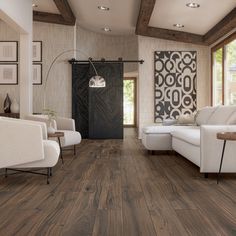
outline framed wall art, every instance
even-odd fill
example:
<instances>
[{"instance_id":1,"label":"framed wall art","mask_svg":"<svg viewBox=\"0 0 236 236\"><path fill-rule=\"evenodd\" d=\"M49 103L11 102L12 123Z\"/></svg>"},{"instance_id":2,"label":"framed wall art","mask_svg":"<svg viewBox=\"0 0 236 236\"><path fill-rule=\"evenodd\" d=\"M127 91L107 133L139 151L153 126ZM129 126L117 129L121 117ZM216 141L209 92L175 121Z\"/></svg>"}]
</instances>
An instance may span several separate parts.
<instances>
[{"instance_id":1,"label":"framed wall art","mask_svg":"<svg viewBox=\"0 0 236 236\"><path fill-rule=\"evenodd\" d=\"M0 62L17 62L18 60L18 42L16 41L0 41Z\"/></svg>"},{"instance_id":2,"label":"framed wall art","mask_svg":"<svg viewBox=\"0 0 236 236\"><path fill-rule=\"evenodd\" d=\"M34 62L42 62L42 41L33 41L32 56L33 63Z\"/></svg>"},{"instance_id":3,"label":"framed wall art","mask_svg":"<svg viewBox=\"0 0 236 236\"><path fill-rule=\"evenodd\" d=\"M14 85L18 84L18 64L0 64L0 85Z\"/></svg>"},{"instance_id":4,"label":"framed wall art","mask_svg":"<svg viewBox=\"0 0 236 236\"><path fill-rule=\"evenodd\" d=\"M33 85L42 85L42 64L33 64L33 71L32 69L33 78L32 76L33 80L32 78Z\"/></svg>"},{"instance_id":5,"label":"framed wall art","mask_svg":"<svg viewBox=\"0 0 236 236\"><path fill-rule=\"evenodd\" d=\"M197 51L156 51L154 54L154 69L155 85L154 83L155 91L154 112L155 116L154 118L156 123L161 122L165 119L177 119L179 115L184 114L191 114L195 112L197 107L197 94L196 90L197 76Z\"/></svg>"}]
</instances>

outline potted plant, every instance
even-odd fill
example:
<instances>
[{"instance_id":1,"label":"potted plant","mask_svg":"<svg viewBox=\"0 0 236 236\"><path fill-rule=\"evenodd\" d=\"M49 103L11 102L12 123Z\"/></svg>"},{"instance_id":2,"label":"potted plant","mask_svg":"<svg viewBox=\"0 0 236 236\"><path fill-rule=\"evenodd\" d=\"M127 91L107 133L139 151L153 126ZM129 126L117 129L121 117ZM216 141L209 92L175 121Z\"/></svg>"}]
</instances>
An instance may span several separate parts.
<instances>
[{"instance_id":1,"label":"potted plant","mask_svg":"<svg viewBox=\"0 0 236 236\"><path fill-rule=\"evenodd\" d=\"M53 126L53 121L55 120L56 116L56 112L54 110L48 109L44 109L44 113L48 118L48 125L47 129L48 133L52 134L55 133L56 130L55 129Z\"/></svg>"}]
</instances>

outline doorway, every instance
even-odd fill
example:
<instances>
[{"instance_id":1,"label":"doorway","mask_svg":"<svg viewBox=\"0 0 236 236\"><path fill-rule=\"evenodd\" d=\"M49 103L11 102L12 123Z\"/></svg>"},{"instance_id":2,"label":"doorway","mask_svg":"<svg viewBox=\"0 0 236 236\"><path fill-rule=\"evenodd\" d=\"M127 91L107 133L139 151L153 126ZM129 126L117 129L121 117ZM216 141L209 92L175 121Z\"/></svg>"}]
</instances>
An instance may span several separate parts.
<instances>
[{"instance_id":1,"label":"doorway","mask_svg":"<svg viewBox=\"0 0 236 236\"><path fill-rule=\"evenodd\" d=\"M136 113L137 115L136 108L136 99L137 95L136 93L137 89L136 84L136 78L134 77L125 77L123 81L123 123L124 127L136 127Z\"/></svg>"}]
</instances>

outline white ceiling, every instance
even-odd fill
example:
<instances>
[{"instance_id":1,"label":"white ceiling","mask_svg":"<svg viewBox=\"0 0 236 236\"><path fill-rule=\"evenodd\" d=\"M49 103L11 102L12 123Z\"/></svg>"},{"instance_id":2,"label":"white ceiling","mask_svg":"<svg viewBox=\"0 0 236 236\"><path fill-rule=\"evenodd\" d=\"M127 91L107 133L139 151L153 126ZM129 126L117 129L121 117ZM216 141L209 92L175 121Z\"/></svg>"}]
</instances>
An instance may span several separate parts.
<instances>
[{"instance_id":1,"label":"white ceiling","mask_svg":"<svg viewBox=\"0 0 236 236\"><path fill-rule=\"evenodd\" d=\"M150 20L149 25L150 26L168 29L178 30L203 35L214 26L236 6L236 0L193 0L195 1L187 0L157 0ZM190 2L200 3L200 8L193 9L185 6ZM180 29L173 26L173 25L177 23L182 24L186 27Z\"/></svg>"},{"instance_id":2,"label":"white ceiling","mask_svg":"<svg viewBox=\"0 0 236 236\"><path fill-rule=\"evenodd\" d=\"M140 4L140 0L68 0L73 11L77 19L77 24L85 28L98 32L103 32L101 29L105 27L109 27L112 31L107 34L133 34L135 31L136 23L138 16ZM111 9L108 11L102 11L98 9L98 6L105 6Z\"/></svg>"},{"instance_id":3,"label":"white ceiling","mask_svg":"<svg viewBox=\"0 0 236 236\"><path fill-rule=\"evenodd\" d=\"M33 8L33 10L38 11L53 13L60 14L60 13L57 8L53 0L32 0L32 3L37 5L37 7L35 8Z\"/></svg>"},{"instance_id":4,"label":"white ceiling","mask_svg":"<svg viewBox=\"0 0 236 236\"><path fill-rule=\"evenodd\" d=\"M157 0L148 26L183 31L203 35L214 26L236 6L236 0L193 0L195 1L187 0ZM77 20L77 24L85 28L93 31L107 34L118 35L134 34L141 0L68 0L71 7ZM53 0L33 0L31 1L39 6L33 10L60 14ZM200 4L200 8L194 9L186 7L187 2L195 2ZM110 11L102 11L98 9L98 6L106 6L110 8ZM185 25L185 27L180 29L172 25L177 23ZM108 26L113 31L109 32L105 32L100 29Z\"/></svg>"},{"instance_id":5,"label":"white ceiling","mask_svg":"<svg viewBox=\"0 0 236 236\"><path fill-rule=\"evenodd\" d=\"M77 20L77 24L85 28L93 31L107 34L118 35L134 34L140 6L140 0L68 0L72 10ZM59 13L53 0L33 0L31 1L39 6L33 10L54 13ZM98 9L98 6L106 6L111 9L108 11L102 11ZM105 32L101 29L105 27L109 27L113 31L109 32Z\"/></svg>"}]
</instances>

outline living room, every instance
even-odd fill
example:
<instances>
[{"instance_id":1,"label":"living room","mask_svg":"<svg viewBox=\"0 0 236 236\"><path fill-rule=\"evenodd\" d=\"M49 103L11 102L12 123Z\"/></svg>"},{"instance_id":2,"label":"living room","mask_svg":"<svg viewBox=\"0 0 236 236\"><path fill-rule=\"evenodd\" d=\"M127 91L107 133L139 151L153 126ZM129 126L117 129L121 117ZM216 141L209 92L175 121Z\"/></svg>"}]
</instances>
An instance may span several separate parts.
<instances>
[{"instance_id":1,"label":"living room","mask_svg":"<svg viewBox=\"0 0 236 236\"><path fill-rule=\"evenodd\" d=\"M235 143L236 139L236 31L236 0L196 0L192 1L178 0L99 0L95 1L57 0L0 0L0 91L1 189L0 235L172 235L236 235L236 207L235 203L236 173Z\"/></svg>"}]
</instances>

